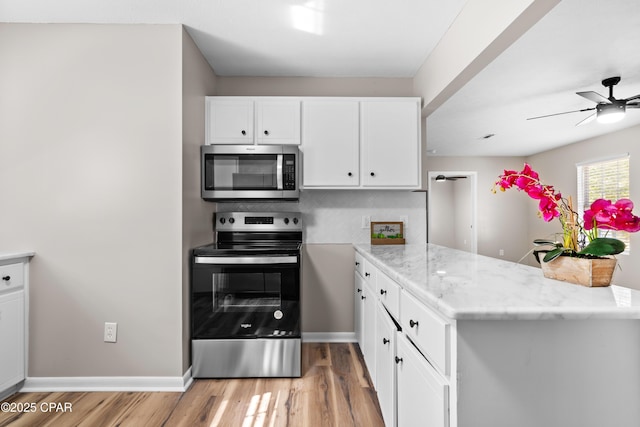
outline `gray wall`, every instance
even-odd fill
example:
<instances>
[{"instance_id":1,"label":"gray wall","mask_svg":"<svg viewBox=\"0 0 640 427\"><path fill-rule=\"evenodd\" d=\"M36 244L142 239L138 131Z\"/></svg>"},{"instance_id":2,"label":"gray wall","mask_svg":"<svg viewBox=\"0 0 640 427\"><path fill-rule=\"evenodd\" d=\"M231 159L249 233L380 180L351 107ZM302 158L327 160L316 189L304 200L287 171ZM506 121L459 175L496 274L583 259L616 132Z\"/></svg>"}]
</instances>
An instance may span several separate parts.
<instances>
[{"instance_id":1,"label":"gray wall","mask_svg":"<svg viewBox=\"0 0 640 427\"><path fill-rule=\"evenodd\" d=\"M194 196L193 172L183 171L183 136L188 157L194 155L191 146L203 140L182 126L183 112L195 112L190 97L204 95L205 84L182 87L183 74L212 83L188 40L184 40L181 25L128 25L0 24L0 93L0 193L3 197L0 212L0 243L3 249L31 249L37 253L31 265L30 355L28 376L183 376L185 366L183 286L185 279L183 247L195 240L202 208L187 208ZM104 321L118 322L118 343L112 344L102 342ZM203 120L194 115L186 124L201 129ZM182 59L183 43L187 54Z\"/></svg>"}]
</instances>

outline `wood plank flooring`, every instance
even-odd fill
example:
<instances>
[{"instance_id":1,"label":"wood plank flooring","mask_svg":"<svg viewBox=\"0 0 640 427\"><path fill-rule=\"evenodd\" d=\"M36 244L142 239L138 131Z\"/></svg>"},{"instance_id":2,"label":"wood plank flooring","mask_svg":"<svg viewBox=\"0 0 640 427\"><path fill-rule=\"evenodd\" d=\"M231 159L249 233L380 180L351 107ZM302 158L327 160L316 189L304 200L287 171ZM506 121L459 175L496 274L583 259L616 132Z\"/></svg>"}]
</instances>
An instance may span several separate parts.
<instances>
[{"instance_id":1,"label":"wood plank flooring","mask_svg":"<svg viewBox=\"0 0 640 427\"><path fill-rule=\"evenodd\" d=\"M109 426L168 426L227 426L232 427L315 426L384 426L376 394L371 383L357 344L304 343L302 347L302 378L271 379L196 380L186 393L152 392L70 392L48 393L18 393L2 401L16 404L35 403L38 411L30 413L13 413L0 411L0 427L7 426L84 426L88 427ZM44 412L40 410L41 403L71 403L72 412Z\"/></svg>"}]
</instances>

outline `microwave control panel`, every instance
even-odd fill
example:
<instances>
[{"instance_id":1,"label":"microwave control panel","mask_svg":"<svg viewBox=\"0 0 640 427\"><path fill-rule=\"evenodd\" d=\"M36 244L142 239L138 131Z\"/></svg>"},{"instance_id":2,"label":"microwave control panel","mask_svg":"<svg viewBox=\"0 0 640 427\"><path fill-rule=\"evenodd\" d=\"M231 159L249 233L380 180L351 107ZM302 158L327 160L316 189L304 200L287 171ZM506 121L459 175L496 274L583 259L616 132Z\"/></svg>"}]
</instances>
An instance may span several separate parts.
<instances>
[{"instance_id":1,"label":"microwave control panel","mask_svg":"<svg viewBox=\"0 0 640 427\"><path fill-rule=\"evenodd\" d=\"M295 171L296 167L295 162L295 156L290 154L285 154L283 157L283 190L296 190L296 175Z\"/></svg>"}]
</instances>

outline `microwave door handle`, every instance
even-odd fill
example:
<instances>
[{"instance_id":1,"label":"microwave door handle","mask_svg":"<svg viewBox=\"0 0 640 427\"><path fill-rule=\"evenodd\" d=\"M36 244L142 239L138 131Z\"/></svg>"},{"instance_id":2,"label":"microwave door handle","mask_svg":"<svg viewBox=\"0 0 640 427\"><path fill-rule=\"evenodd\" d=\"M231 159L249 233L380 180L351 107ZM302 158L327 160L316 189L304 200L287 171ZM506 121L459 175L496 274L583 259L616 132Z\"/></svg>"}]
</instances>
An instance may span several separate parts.
<instances>
[{"instance_id":1,"label":"microwave door handle","mask_svg":"<svg viewBox=\"0 0 640 427\"><path fill-rule=\"evenodd\" d=\"M277 158L277 189L279 190L283 190L283 155L278 153Z\"/></svg>"}]
</instances>

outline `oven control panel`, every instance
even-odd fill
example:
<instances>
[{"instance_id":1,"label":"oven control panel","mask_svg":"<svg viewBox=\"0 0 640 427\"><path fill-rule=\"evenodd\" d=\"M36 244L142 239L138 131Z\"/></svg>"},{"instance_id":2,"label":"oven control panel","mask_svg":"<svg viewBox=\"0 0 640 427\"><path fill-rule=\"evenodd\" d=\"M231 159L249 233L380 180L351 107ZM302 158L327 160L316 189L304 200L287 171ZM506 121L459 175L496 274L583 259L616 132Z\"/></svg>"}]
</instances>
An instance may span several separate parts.
<instances>
[{"instance_id":1,"label":"oven control panel","mask_svg":"<svg viewBox=\"0 0 640 427\"><path fill-rule=\"evenodd\" d=\"M297 231L302 230L302 220L300 212L220 212L214 213L213 220L214 229L218 231L280 231L284 230Z\"/></svg>"}]
</instances>

